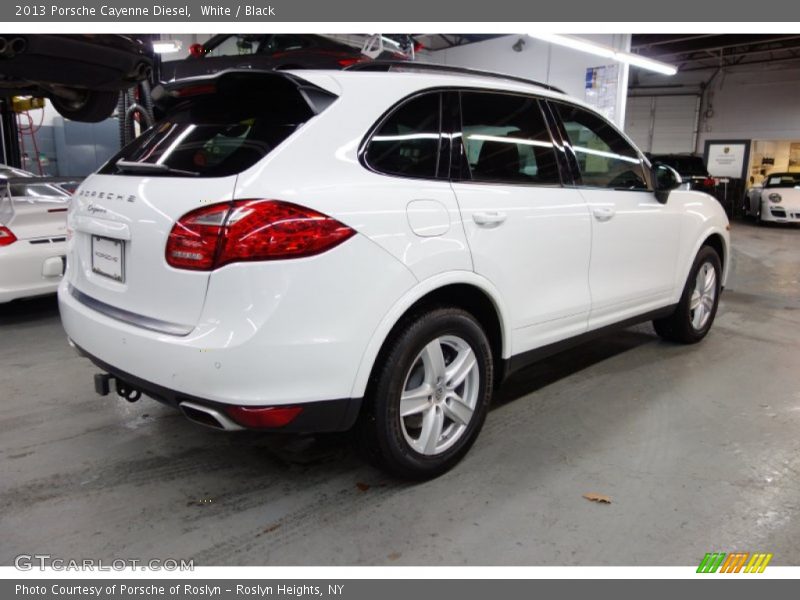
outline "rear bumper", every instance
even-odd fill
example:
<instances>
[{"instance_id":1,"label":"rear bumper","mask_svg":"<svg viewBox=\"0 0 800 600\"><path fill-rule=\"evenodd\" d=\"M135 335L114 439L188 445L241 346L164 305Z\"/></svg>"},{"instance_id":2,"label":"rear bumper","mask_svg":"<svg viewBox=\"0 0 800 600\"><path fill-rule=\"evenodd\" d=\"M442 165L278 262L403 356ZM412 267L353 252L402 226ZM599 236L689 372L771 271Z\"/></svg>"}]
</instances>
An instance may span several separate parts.
<instances>
[{"instance_id":1,"label":"rear bumper","mask_svg":"<svg viewBox=\"0 0 800 600\"><path fill-rule=\"evenodd\" d=\"M56 292L59 283L62 279L62 275L45 276L45 264L49 261L57 263L62 260L66 253L66 242L32 244L27 240L20 240L11 245L0 249L0 304L17 299L38 296Z\"/></svg>"},{"instance_id":2,"label":"rear bumper","mask_svg":"<svg viewBox=\"0 0 800 600\"><path fill-rule=\"evenodd\" d=\"M183 411L190 419L201 424L210 425L201 420L192 418L191 414L199 409L206 409L209 414L217 414L221 418L217 420L227 421L231 426L212 427L225 430L244 429L253 429L239 424L226 411L232 405L190 395L145 380L106 363L73 343L78 353L92 361L100 369L111 376L130 390L136 390L162 403ZM266 428L258 428L259 431L268 431L290 433L313 433L346 431L354 425L358 416L362 401L359 397L309 402L297 404L303 410L289 423L280 427Z\"/></svg>"}]
</instances>

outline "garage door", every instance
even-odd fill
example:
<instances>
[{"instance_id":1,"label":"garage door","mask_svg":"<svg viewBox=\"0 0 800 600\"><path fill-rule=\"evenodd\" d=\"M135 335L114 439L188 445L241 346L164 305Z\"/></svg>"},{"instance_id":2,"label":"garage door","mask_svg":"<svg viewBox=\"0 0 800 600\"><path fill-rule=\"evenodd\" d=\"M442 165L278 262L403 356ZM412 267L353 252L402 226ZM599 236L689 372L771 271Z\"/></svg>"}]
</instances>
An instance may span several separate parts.
<instances>
[{"instance_id":1,"label":"garage door","mask_svg":"<svg viewBox=\"0 0 800 600\"><path fill-rule=\"evenodd\" d=\"M641 96L629 97L626 110L625 131L643 151L655 153L695 153L697 113L699 106L699 95L676 95L674 96Z\"/></svg>"}]
</instances>

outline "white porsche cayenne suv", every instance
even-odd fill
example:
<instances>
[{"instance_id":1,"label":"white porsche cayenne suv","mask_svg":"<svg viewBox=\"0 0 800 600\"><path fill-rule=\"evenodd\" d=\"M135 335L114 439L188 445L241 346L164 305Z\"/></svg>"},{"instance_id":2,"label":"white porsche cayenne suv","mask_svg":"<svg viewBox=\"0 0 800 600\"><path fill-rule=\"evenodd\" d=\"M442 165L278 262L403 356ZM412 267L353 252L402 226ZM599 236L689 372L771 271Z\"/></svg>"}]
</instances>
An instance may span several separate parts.
<instances>
[{"instance_id":1,"label":"white porsche cayenne suv","mask_svg":"<svg viewBox=\"0 0 800 600\"><path fill-rule=\"evenodd\" d=\"M718 202L703 193L679 190L680 177L667 167L652 166L622 133L590 108L545 85L499 76L416 65L399 68L374 64L362 70L273 72L235 71L167 84L156 96L162 119L79 186L69 213L68 268L58 292L63 323L72 344L104 372L94 376L97 392L107 394L112 383L119 395L135 401L142 393L181 409L192 421L223 430L253 429L289 432L357 431L355 437L370 459L399 476L425 478L445 472L467 452L481 430L493 390L508 374L538 358L612 328L652 319L660 336L685 344L700 341L711 327L728 265L728 221Z\"/></svg>"}]
</instances>

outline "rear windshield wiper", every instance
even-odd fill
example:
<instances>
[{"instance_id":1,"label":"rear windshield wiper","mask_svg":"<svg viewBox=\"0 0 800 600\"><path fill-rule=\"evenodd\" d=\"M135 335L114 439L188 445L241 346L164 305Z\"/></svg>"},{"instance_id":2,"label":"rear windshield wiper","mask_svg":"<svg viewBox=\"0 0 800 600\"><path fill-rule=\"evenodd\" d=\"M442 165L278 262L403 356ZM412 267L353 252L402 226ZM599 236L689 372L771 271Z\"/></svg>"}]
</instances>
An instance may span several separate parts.
<instances>
[{"instance_id":1,"label":"rear windshield wiper","mask_svg":"<svg viewBox=\"0 0 800 600\"><path fill-rule=\"evenodd\" d=\"M163 164L149 163L120 160L114 163L119 172L136 173L171 174L189 176L199 176L198 172L173 168Z\"/></svg>"}]
</instances>

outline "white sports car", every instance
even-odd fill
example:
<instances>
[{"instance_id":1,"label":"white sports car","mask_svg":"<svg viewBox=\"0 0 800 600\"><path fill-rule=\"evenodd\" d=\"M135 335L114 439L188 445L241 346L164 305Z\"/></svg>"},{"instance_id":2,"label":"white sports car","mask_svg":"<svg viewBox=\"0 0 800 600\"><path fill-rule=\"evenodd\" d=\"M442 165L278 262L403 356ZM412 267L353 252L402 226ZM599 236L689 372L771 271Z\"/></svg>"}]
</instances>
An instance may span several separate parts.
<instances>
[{"instance_id":1,"label":"white sports car","mask_svg":"<svg viewBox=\"0 0 800 600\"><path fill-rule=\"evenodd\" d=\"M745 213L756 218L757 222L800 223L800 173L788 173L784 172L769 174L761 185L754 186L749 189L745 201Z\"/></svg>"},{"instance_id":2,"label":"white sports car","mask_svg":"<svg viewBox=\"0 0 800 600\"><path fill-rule=\"evenodd\" d=\"M56 185L38 182L33 174L0 164L0 304L16 299L55 293L64 271L66 250L66 219L71 195ZM24 183L19 180L30 178L30 183Z\"/></svg>"}]
</instances>

